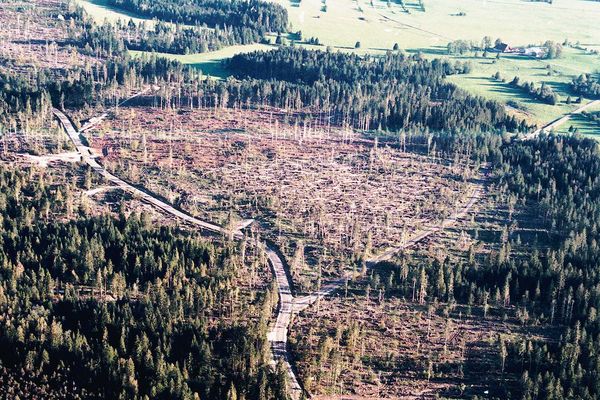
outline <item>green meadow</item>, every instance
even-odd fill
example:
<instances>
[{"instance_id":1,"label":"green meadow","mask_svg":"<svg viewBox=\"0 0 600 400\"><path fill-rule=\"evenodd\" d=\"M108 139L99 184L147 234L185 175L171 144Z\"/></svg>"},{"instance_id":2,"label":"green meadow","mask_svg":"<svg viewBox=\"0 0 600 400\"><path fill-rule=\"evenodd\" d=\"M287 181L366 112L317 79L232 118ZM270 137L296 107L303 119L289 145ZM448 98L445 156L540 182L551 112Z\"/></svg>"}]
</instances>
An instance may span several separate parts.
<instances>
[{"instance_id":1,"label":"green meadow","mask_svg":"<svg viewBox=\"0 0 600 400\"><path fill-rule=\"evenodd\" d=\"M275 46L260 44L252 44L248 45L239 45L227 47L217 51L212 52L183 55L163 53L152 53L157 56L179 61L180 63L191 65L201 70L203 74L212 78L225 78L228 74L222 65L222 61L236 54L246 53L258 50L268 50L276 47ZM151 53L140 51L129 51L135 57L151 56Z\"/></svg>"},{"instance_id":2,"label":"green meadow","mask_svg":"<svg viewBox=\"0 0 600 400\"><path fill-rule=\"evenodd\" d=\"M327 46L337 50L380 54L390 49L397 43L402 50L411 53L419 52L427 57L445 57L470 62L473 66L471 74L449 77L450 81L469 92L505 103L510 102L510 110L537 123L545 123L574 110L576 105L566 103L569 81L582 73L598 73L600 69L600 56L589 51L600 49L600 2L581 0L555 0L551 3L515 0L463 0L459 1L433 0L414 1L348 0L273 0L288 9L292 32L301 31L304 40L316 36L323 46L316 47L323 49ZM491 53L487 58L471 53L461 56L449 56L446 50L447 42L459 39L480 42L484 35L500 39L512 46L542 43L549 39L558 42L569 41L574 47L565 47L561 59L541 60L506 54L497 59ZM222 78L228 75L221 65L221 60L242 52L269 49L274 46L256 44L243 46L234 46L214 52L188 55L158 54L194 66L210 77ZM154 21L113 9L106 4L106 0L75 0L100 22L107 20L111 22L132 18L137 22L144 20L151 28ZM516 75L523 81L533 82L538 86L544 83L552 87L560 101L555 105L545 104L508 84ZM498 71L505 82L491 78ZM135 56L141 56L141 52L131 52ZM360 48L355 49L356 42L360 42Z\"/></svg>"},{"instance_id":3,"label":"green meadow","mask_svg":"<svg viewBox=\"0 0 600 400\"><path fill-rule=\"evenodd\" d=\"M570 117L571 118L556 131L559 133L571 133L570 129L576 129L577 133L585 136L592 137L596 139L600 139L600 123L595 123L591 121L581 114L575 114ZM600 117L600 105L596 105L596 106L588 108L586 111L587 113L597 115L595 116Z\"/></svg>"},{"instance_id":4,"label":"green meadow","mask_svg":"<svg viewBox=\"0 0 600 400\"><path fill-rule=\"evenodd\" d=\"M469 92L505 103L517 103L520 114L535 122L547 122L576 109L578 105L574 103L576 96L571 95L572 104L567 104L567 99L570 95L569 84L573 78L583 73L594 73L600 69L600 57L578 49L565 47L562 58L550 60L541 60L514 55L502 54L499 59L495 59L495 53L487 58L468 56L455 58L473 63L473 70L470 74L452 76L448 79ZM554 105L545 104L519 89L508 84L516 76L520 78L520 82L533 82L537 88L543 83L551 87L558 96L558 103ZM491 76L500 73L501 79L497 80Z\"/></svg>"}]
</instances>

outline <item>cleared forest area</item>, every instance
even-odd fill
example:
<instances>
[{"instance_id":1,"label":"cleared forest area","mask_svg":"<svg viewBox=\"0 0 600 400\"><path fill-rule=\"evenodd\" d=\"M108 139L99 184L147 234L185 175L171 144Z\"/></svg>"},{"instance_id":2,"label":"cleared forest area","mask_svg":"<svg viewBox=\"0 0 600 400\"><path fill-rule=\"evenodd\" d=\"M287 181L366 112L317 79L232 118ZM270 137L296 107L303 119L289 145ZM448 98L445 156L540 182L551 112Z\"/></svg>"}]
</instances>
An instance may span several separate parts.
<instances>
[{"instance_id":1,"label":"cleared forest area","mask_svg":"<svg viewBox=\"0 0 600 400\"><path fill-rule=\"evenodd\" d=\"M0 62L0 70L8 69L12 72L20 71L29 72L35 69L42 69L50 71L61 72L98 63L97 58L81 53L74 44L72 34L74 25L67 22L71 11L64 1L56 0L40 0L33 3L25 1L8 0L2 3L0 10Z\"/></svg>"},{"instance_id":2,"label":"cleared forest area","mask_svg":"<svg viewBox=\"0 0 600 400\"><path fill-rule=\"evenodd\" d=\"M321 300L316 305L301 312L292 322L290 343L301 381L318 400L333 399L340 395L349 399L395 398L409 399L445 397L464 398L497 394L492 389L497 386L510 391L519 389L521 371L506 367L515 356L514 349L538 341L555 344L560 335L560 328L544 324L549 318L537 309L535 302L519 301L511 302L506 288L489 287L485 290L474 290L467 282L479 265L491 259L527 259L534 253L541 252L549 243L549 232L533 217L536 211L522 206L496 189L479 202L469 217L463 218L454 227L432 235L391 261L375 265L366 276L350 283L335 296Z\"/></svg>"},{"instance_id":3,"label":"cleared forest area","mask_svg":"<svg viewBox=\"0 0 600 400\"><path fill-rule=\"evenodd\" d=\"M322 126L314 118L283 113L277 110L188 110L172 111L141 107L123 108L87 136L97 152L104 154L103 164L118 174L155 192L195 215L226 224L237 224L248 219L256 219L262 234L277 243L286 257L298 290L303 292L315 289L318 282L354 269L360 271L369 256L399 244L424 225L443 219L459 206L474 185L468 179L477 175L475 166L466 166L436 157L434 146L429 149L411 145L410 138L387 143L344 129Z\"/></svg>"}]
</instances>

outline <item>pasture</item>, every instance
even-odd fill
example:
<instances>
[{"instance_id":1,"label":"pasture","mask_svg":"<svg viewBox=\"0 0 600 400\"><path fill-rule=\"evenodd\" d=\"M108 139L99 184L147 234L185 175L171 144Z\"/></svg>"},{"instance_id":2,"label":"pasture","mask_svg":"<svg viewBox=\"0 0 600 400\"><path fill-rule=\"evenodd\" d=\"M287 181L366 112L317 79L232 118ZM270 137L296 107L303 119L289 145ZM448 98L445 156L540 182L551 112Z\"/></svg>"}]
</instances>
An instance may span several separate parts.
<instances>
[{"instance_id":1,"label":"pasture","mask_svg":"<svg viewBox=\"0 0 600 400\"><path fill-rule=\"evenodd\" d=\"M600 49L600 2L580 0L555 0L553 4L515 0L462 0L458 2L448 2L443 0L403 1L359 0L273 0L288 9L292 32L302 31L303 41L313 37L319 38L321 50L327 46L338 50L380 54L398 44L401 49L412 54L418 52L429 58L444 57L471 62L473 68L471 74L449 77L451 81L468 91L509 105L509 110L535 123L542 124L574 110L576 105L567 103L569 81L582 73L594 73L600 70L600 57L589 51ZM513 46L542 43L548 39L561 43L567 39L574 47L565 47L562 58L550 60L539 60L503 54L497 61L491 53L487 58L470 53L462 56L447 55L446 47L448 42L459 39L480 42L483 37L499 38ZM235 46L209 53L184 55L158 54L196 67L212 77L223 78L229 74L221 65L221 60L238 53L270 49L274 46L255 44ZM106 0L75 0L100 22L132 18L137 22L143 21L138 16L112 9L106 4ZM508 84L517 75L521 82L533 82L538 86L545 82L556 92L559 100L556 105L549 105ZM505 81L492 79L497 71ZM150 29L154 21L145 19ZM131 51L135 57L144 53ZM360 49L354 47L360 41Z\"/></svg>"},{"instance_id":2,"label":"pasture","mask_svg":"<svg viewBox=\"0 0 600 400\"><path fill-rule=\"evenodd\" d=\"M542 42L546 40L564 41L566 27L577 27L569 30L568 40L592 47L600 46L600 25L596 23L600 15L600 3L581 0L555 0L553 4L515 0L462 0L458 2L450 2L443 0L423 0L424 12L416 1L401 1L355 0L274 0L288 9L293 31L301 30L305 37L317 36L326 46L353 47L356 41L361 41L361 45L370 49L390 49L396 42L404 49L422 49L446 45L449 41L459 39L480 41L483 36L499 37L509 43L525 44Z\"/></svg>"},{"instance_id":3,"label":"pasture","mask_svg":"<svg viewBox=\"0 0 600 400\"><path fill-rule=\"evenodd\" d=\"M242 45L230 46L217 51L204 53L198 53L185 55L181 55L164 53L154 53L158 56L176 60L182 63L191 65L201 70L203 74L215 78L225 78L228 74L227 70L223 68L222 61L235 55L260 50L269 50L275 48L275 46L260 44L252 44L248 45ZM148 56L149 52L137 51L130 51L130 54L136 57Z\"/></svg>"},{"instance_id":4,"label":"pasture","mask_svg":"<svg viewBox=\"0 0 600 400\"><path fill-rule=\"evenodd\" d=\"M589 116L587 117L581 114L575 114L566 122L558 128L557 132L566 134L574 131L582 135L592 137L596 139L600 139L600 123L591 121ZM600 106L593 106L587 110L587 113L596 116L597 119L600 118Z\"/></svg>"},{"instance_id":5,"label":"pasture","mask_svg":"<svg viewBox=\"0 0 600 400\"><path fill-rule=\"evenodd\" d=\"M579 105L573 103L576 98L569 90L569 84L573 78L583 73L593 73L600 70L600 57L575 48L564 47L562 58L549 60L541 60L502 53L499 60L495 58L495 54L491 54L486 58L471 55L451 57L463 61L472 62L473 68L471 74L450 76L448 79L469 92L512 105L510 109L533 122L544 123L552 120L564 114L574 111ZM543 83L551 87L558 96L558 101L556 105L546 104L528 94L524 91L509 84L514 77L519 77L521 82L533 82L537 88ZM574 101L570 104L566 104L569 94ZM500 80L492 78L498 71L500 75Z\"/></svg>"}]
</instances>

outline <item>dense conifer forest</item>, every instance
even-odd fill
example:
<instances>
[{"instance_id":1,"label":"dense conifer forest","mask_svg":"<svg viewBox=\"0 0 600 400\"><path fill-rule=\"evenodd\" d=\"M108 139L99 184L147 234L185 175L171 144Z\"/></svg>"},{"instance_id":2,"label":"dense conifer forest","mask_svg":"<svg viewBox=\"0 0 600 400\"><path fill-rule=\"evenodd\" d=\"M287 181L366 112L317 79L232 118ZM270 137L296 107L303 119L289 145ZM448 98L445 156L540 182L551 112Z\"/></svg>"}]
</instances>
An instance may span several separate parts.
<instances>
[{"instance_id":1,"label":"dense conifer forest","mask_svg":"<svg viewBox=\"0 0 600 400\"><path fill-rule=\"evenodd\" d=\"M287 11L282 6L264 1L254 0L247 1L207 0L188 0L184 1L164 0L155 1L143 0L109 0L111 5L146 16L163 20L192 25L200 25L204 24L210 27L234 27L247 28L263 35L268 32L285 32L288 26Z\"/></svg>"},{"instance_id":2,"label":"dense conifer forest","mask_svg":"<svg viewBox=\"0 0 600 400\"><path fill-rule=\"evenodd\" d=\"M592 74L583 74L578 77L572 81L570 86L572 91L577 94L586 96L590 98L594 98L596 99L600 98L600 84L597 77L596 79Z\"/></svg>"},{"instance_id":3,"label":"dense conifer forest","mask_svg":"<svg viewBox=\"0 0 600 400\"><path fill-rule=\"evenodd\" d=\"M233 281L240 267L239 249L231 243L212 242L174 228L156 227L144 215L88 217L73 209L69 187L57 187L32 171L1 167L0 173L0 218L2 247L0 251L0 311L3 316L0 331L0 365L12 371L23 371L23 376L2 376L12 386L0 389L4 396L28 398L32 387L39 386L39 396L45 397L57 392L65 382L74 382L76 389L66 398L160 398L169 399L232 398L239 393L249 399L284 399L282 380L269 370L265 357L268 352L265 331L272 307L269 291L259 293L255 300L257 313L241 317L231 311L235 306ZM88 295L81 295L82 288L92 292Z\"/></svg>"},{"instance_id":4,"label":"dense conifer forest","mask_svg":"<svg viewBox=\"0 0 600 400\"><path fill-rule=\"evenodd\" d=\"M416 56L391 53L381 57L358 56L339 52L317 51L290 47L267 52L258 52L235 56L226 64L239 80L230 79L225 82L206 82L202 86L190 87L191 103L221 107L240 107L250 104L267 105L285 109L320 113L333 125L354 127L360 129L377 129L393 131L412 128L426 128L434 130L525 131L528 127L526 123L506 114L503 107L498 103L469 95L443 79L448 75L467 72L469 65L438 60L428 61Z\"/></svg>"}]
</instances>

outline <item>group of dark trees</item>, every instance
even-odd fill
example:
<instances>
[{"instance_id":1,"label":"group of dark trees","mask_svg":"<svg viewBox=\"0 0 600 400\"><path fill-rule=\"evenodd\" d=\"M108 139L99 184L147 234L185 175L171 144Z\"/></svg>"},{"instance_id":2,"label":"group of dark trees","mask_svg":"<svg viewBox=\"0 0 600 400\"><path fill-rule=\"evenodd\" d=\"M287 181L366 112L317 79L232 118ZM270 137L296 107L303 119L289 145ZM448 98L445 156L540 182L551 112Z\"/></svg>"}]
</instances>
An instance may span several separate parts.
<instances>
[{"instance_id":1,"label":"group of dark trees","mask_svg":"<svg viewBox=\"0 0 600 400\"><path fill-rule=\"evenodd\" d=\"M79 79L78 74L70 75L65 79L57 79L56 75L40 70L35 75L34 79L28 79L18 73L8 71L0 73L0 126L18 126L24 120L40 113L48 114L52 104L71 105L80 106L84 104L91 104L95 88L93 82Z\"/></svg>"},{"instance_id":2,"label":"group of dark trees","mask_svg":"<svg viewBox=\"0 0 600 400\"><path fill-rule=\"evenodd\" d=\"M212 51L228 45L256 43L264 40L266 34L272 32L281 33L287 31L288 23L287 11L282 6L272 3L254 0L248 1L228 1L220 0L200 1L194 0L182 1L164 0L158 1L136 0L110 0L110 4L115 7L158 20L153 29L147 29L146 23L135 24L132 20L125 26L119 24L102 28L96 35L113 36L120 39L129 49L183 54ZM169 24L160 21L169 21L177 24ZM107 28L115 32L106 32Z\"/></svg>"},{"instance_id":3,"label":"group of dark trees","mask_svg":"<svg viewBox=\"0 0 600 400\"><path fill-rule=\"evenodd\" d=\"M508 148L504 151L505 163L515 170L511 174L504 168L506 185L510 191L525 201L542 206L541 216L555 237L552 247L540 255L539 263L529 262L526 270L517 269L511 270L519 286L519 290L514 286L510 295L526 304L539 292L538 304L550 323L560 324L565 330L557 343L536 342L526 346L526 351L520 351L521 343L516 344L511 350L512 362L511 367L523 373L521 384L525 398L533 398L537 392L544 398L556 398L569 397L585 399L597 398L600 394L599 380L600 370L600 358L592 349L596 348L600 331L600 322L597 317L597 311L600 306L600 265L597 228L600 224L598 211L600 207L599 186L600 158L596 141L589 139L553 137Z\"/></svg>"},{"instance_id":4,"label":"group of dark trees","mask_svg":"<svg viewBox=\"0 0 600 400\"><path fill-rule=\"evenodd\" d=\"M109 216L89 217L72 210L73 198L69 196L69 186L57 186L29 170L20 170L2 167L0 171L0 359L0 382L11 382L11 387L2 386L0 393L7 398L29 398L36 392L40 398L51 398L56 393L64 393L64 384L73 389L65 398L178 399L216 398L281 399L286 397L284 376L280 370L272 371L268 364L269 347L266 338L266 327L271 314L270 291L256 294L256 308L261 311L246 318L235 318L227 306L235 303L234 279L240 267L237 244L203 240L195 234L168 227L154 226L147 217L134 214L117 218ZM86 296L80 293L82 286L87 288Z\"/></svg>"},{"instance_id":5,"label":"group of dark trees","mask_svg":"<svg viewBox=\"0 0 600 400\"><path fill-rule=\"evenodd\" d=\"M600 112L593 112L581 111L581 116L585 119L599 126L600 126Z\"/></svg>"},{"instance_id":6,"label":"group of dark trees","mask_svg":"<svg viewBox=\"0 0 600 400\"><path fill-rule=\"evenodd\" d=\"M279 4L256 0L245 1L233 0L187 0L183 1L177 0L109 0L109 5L145 16L162 20L192 25L204 24L210 27L233 27L248 28L257 32L261 35L270 32L285 32L288 27L288 21L287 10Z\"/></svg>"},{"instance_id":7,"label":"group of dark trees","mask_svg":"<svg viewBox=\"0 0 600 400\"><path fill-rule=\"evenodd\" d=\"M560 58L562 55L563 49L562 44L552 41L546 41L543 46L544 47L546 48L546 57L547 59L551 59Z\"/></svg>"},{"instance_id":8,"label":"group of dark trees","mask_svg":"<svg viewBox=\"0 0 600 400\"><path fill-rule=\"evenodd\" d=\"M21 112L26 111L30 114L37 112L44 106L46 93L40 86L37 80L32 81L28 80L17 74L0 71L0 124L7 124L9 115Z\"/></svg>"},{"instance_id":9,"label":"group of dark trees","mask_svg":"<svg viewBox=\"0 0 600 400\"><path fill-rule=\"evenodd\" d=\"M459 55L463 55L470 51L479 51L483 52L483 56L487 58L487 52L490 51L496 52L498 53L503 51L503 44L502 39L498 38L493 42L491 36L486 36L482 38L480 43L472 41L464 40L460 39L452 41L447 44L447 50L449 54Z\"/></svg>"},{"instance_id":10,"label":"group of dark trees","mask_svg":"<svg viewBox=\"0 0 600 400\"><path fill-rule=\"evenodd\" d=\"M447 50L448 54L455 55L462 55L473 50L475 46L473 42L465 40L455 40L448 43L447 46Z\"/></svg>"},{"instance_id":11,"label":"group of dark trees","mask_svg":"<svg viewBox=\"0 0 600 400\"><path fill-rule=\"evenodd\" d=\"M520 83L519 77L515 77L509 84L514 87L518 88L522 90L533 97L543 102L551 105L555 105L558 101L558 97L556 93L552 89L552 88L543 82L539 87L535 87L535 84L532 82L528 82Z\"/></svg>"},{"instance_id":12,"label":"group of dark trees","mask_svg":"<svg viewBox=\"0 0 600 400\"><path fill-rule=\"evenodd\" d=\"M572 80L570 87L573 92L579 95L595 99L600 99L600 85L599 81L590 74L582 74Z\"/></svg>"},{"instance_id":13,"label":"group of dark trees","mask_svg":"<svg viewBox=\"0 0 600 400\"><path fill-rule=\"evenodd\" d=\"M417 56L407 56L401 53L389 53L382 57L360 56L340 52L318 51L289 47L267 52L259 52L237 55L228 61L227 68L239 79L215 84L213 90L220 94L222 106L234 106L251 102L293 110L309 109L313 112L325 113L333 124L348 125L362 129L379 129L396 130L412 127L427 127L434 130L468 129L485 131L498 130L516 131L528 129L525 124L505 114L503 106L498 103L469 95L444 79L447 75L469 72L469 64L437 60L429 61Z\"/></svg>"}]
</instances>

